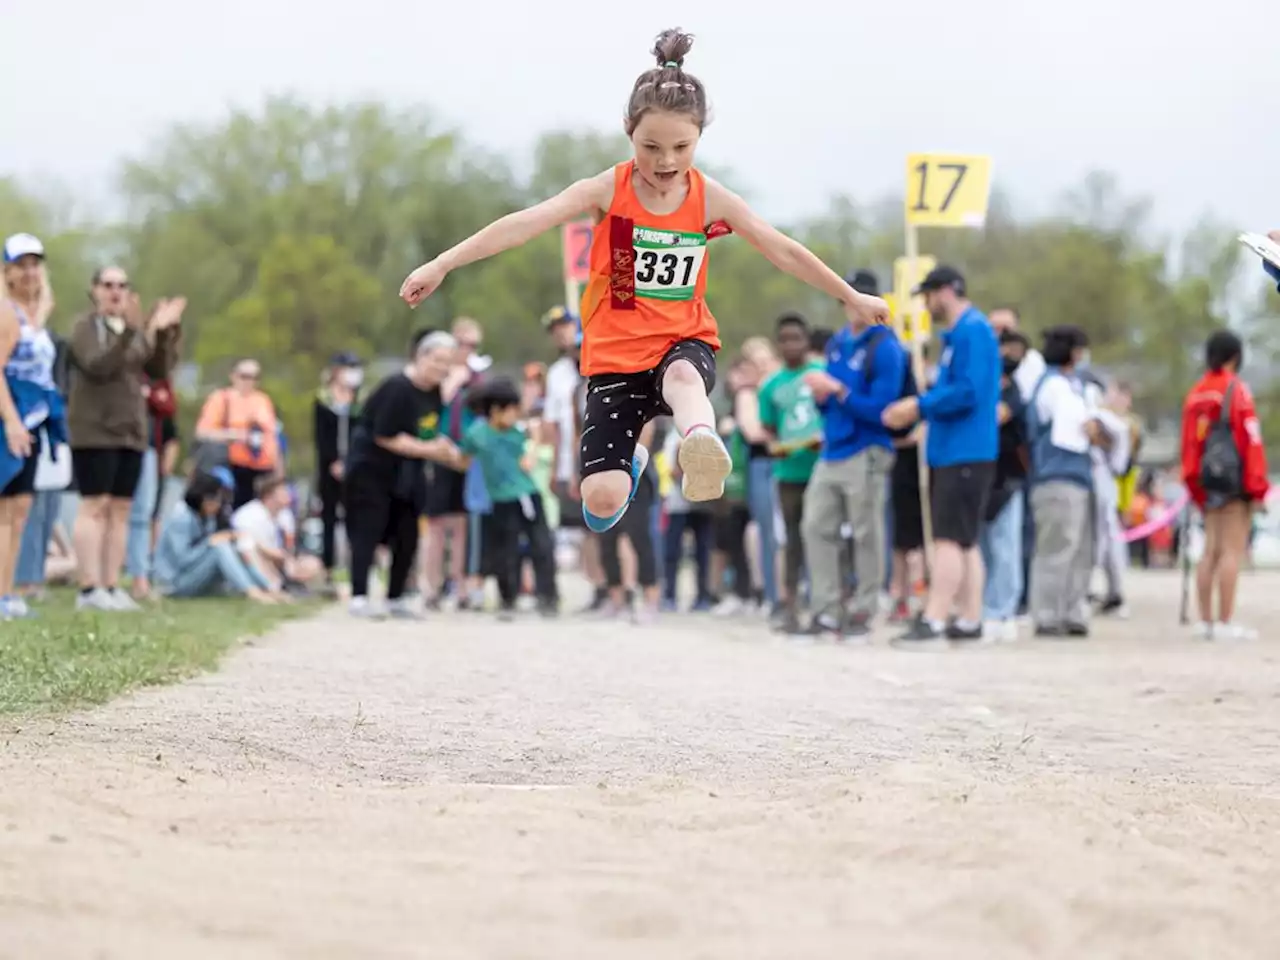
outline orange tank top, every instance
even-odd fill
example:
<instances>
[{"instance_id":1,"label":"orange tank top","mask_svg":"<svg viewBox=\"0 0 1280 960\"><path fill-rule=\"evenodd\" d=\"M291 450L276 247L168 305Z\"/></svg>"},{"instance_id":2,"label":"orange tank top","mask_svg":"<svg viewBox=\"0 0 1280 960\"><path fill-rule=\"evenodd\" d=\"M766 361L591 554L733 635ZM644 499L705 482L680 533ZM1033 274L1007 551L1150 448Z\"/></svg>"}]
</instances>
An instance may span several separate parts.
<instances>
[{"instance_id":1,"label":"orange tank top","mask_svg":"<svg viewBox=\"0 0 1280 960\"><path fill-rule=\"evenodd\" d=\"M633 161L616 165L614 198L607 214L594 231L590 254L590 276L582 297L583 334L580 368L585 375L641 372L654 368L673 345L682 340L698 339L717 351L720 346L717 325L705 302L707 241L705 179L697 169L690 169L688 196L675 212L663 216L644 209L632 188Z\"/></svg>"}]
</instances>

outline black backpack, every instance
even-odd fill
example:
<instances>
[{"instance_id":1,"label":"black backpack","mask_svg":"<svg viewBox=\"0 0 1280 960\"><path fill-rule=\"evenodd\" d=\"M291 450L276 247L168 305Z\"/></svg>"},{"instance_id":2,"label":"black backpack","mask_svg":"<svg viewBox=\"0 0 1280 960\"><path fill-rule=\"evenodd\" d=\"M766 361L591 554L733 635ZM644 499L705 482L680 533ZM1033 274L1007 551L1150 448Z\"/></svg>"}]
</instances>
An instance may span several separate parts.
<instances>
[{"instance_id":1,"label":"black backpack","mask_svg":"<svg viewBox=\"0 0 1280 960\"><path fill-rule=\"evenodd\" d=\"M878 327L873 333L866 346L863 361L863 372L865 384L869 387L870 383L874 357L877 346L890 331L888 327ZM918 395L918 389L910 355L908 354L902 382L897 399ZM915 427L908 427L901 429L891 430L890 435L895 439L901 439L909 435Z\"/></svg>"},{"instance_id":2,"label":"black backpack","mask_svg":"<svg viewBox=\"0 0 1280 960\"><path fill-rule=\"evenodd\" d=\"M1232 381L1225 391L1219 416L1209 427L1203 449L1200 476L1201 485L1204 491L1219 500L1228 500L1240 497L1243 491L1243 462L1231 425L1231 406L1237 382Z\"/></svg>"}]
</instances>

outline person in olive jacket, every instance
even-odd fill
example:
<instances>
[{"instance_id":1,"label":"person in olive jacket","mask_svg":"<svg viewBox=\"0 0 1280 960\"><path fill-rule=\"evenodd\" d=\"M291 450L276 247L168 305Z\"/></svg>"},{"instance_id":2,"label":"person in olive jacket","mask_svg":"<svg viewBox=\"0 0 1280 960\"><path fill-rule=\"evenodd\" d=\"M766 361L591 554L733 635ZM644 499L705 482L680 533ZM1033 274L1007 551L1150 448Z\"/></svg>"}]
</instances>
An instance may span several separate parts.
<instances>
[{"instance_id":1,"label":"person in olive jacket","mask_svg":"<svg viewBox=\"0 0 1280 960\"><path fill-rule=\"evenodd\" d=\"M176 362L179 326L187 302L183 298L159 300L149 315L145 315L123 269L113 266L98 270L91 281L94 309L78 318L70 329L69 346L72 364L68 400L68 419L74 476L81 499L74 530L75 549L80 565L80 591L77 607L101 610L137 609L137 604L116 586L125 557L132 502L149 442L146 403L143 392L144 377L167 378Z\"/></svg>"}]
</instances>

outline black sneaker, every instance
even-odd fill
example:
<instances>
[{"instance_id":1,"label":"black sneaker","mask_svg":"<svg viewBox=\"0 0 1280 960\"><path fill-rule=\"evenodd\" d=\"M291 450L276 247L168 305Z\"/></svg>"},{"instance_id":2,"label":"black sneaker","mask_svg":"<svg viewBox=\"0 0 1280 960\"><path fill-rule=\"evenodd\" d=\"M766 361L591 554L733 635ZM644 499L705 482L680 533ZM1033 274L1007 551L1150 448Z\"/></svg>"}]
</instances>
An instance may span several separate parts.
<instances>
[{"instance_id":1,"label":"black sneaker","mask_svg":"<svg viewBox=\"0 0 1280 960\"><path fill-rule=\"evenodd\" d=\"M540 598L537 605L537 611L542 618L546 619L553 619L558 617L560 613L558 598Z\"/></svg>"},{"instance_id":2,"label":"black sneaker","mask_svg":"<svg viewBox=\"0 0 1280 960\"><path fill-rule=\"evenodd\" d=\"M1098 613L1102 615L1121 615L1126 608L1126 605L1123 597L1116 595L1112 595L1104 599L1097 607Z\"/></svg>"},{"instance_id":3,"label":"black sneaker","mask_svg":"<svg viewBox=\"0 0 1280 960\"><path fill-rule=\"evenodd\" d=\"M946 632L935 629L924 617L918 617L913 621L905 632L890 641L891 645L900 649L922 650L941 649L947 647L947 639Z\"/></svg>"},{"instance_id":4,"label":"black sneaker","mask_svg":"<svg viewBox=\"0 0 1280 960\"><path fill-rule=\"evenodd\" d=\"M1034 631L1034 636L1038 638L1053 639L1060 639L1067 635L1065 628L1061 625L1055 624L1037 624Z\"/></svg>"},{"instance_id":5,"label":"black sneaker","mask_svg":"<svg viewBox=\"0 0 1280 960\"><path fill-rule=\"evenodd\" d=\"M591 603L578 613L583 614L594 613L603 609L608 602L609 598L608 587L597 587Z\"/></svg>"},{"instance_id":6,"label":"black sneaker","mask_svg":"<svg viewBox=\"0 0 1280 960\"><path fill-rule=\"evenodd\" d=\"M797 614L792 610L784 610L782 614L773 624L773 629L777 632L792 636L803 635L805 631L801 623Z\"/></svg>"},{"instance_id":7,"label":"black sneaker","mask_svg":"<svg viewBox=\"0 0 1280 960\"><path fill-rule=\"evenodd\" d=\"M981 642L984 638L983 627L981 623L971 628L962 627L954 621L948 625L945 634L946 638L950 641L966 644Z\"/></svg>"},{"instance_id":8,"label":"black sneaker","mask_svg":"<svg viewBox=\"0 0 1280 960\"><path fill-rule=\"evenodd\" d=\"M853 622L847 619L841 620L826 614L819 614L812 617L807 628L802 634L814 637L826 637L839 641L857 640L865 637L871 632L867 621Z\"/></svg>"},{"instance_id":9,"label":"black sneaker","mask_svg":"<svg viewBox=\"0 0 1280 960\"><path fill-rule=\"evenodd\" d=\"M1080 622L1067 622L1064 628L1065 635L1070 638L1076 638L1080 639L1089 637L1090 629L1087 624Z\"/></svg>"},{"instance_id":10,"label":"black sneaker","mask_svg":"<svg viewBox=\"0 0 1280 960\"><path fill-rule=\"evenodd\" d=\"M837 619L825 614L815 614L810 620L807 626L801 631L803 635L814 637L837 637L841 631L841 624Z\"/></svg>"}]
</instances>

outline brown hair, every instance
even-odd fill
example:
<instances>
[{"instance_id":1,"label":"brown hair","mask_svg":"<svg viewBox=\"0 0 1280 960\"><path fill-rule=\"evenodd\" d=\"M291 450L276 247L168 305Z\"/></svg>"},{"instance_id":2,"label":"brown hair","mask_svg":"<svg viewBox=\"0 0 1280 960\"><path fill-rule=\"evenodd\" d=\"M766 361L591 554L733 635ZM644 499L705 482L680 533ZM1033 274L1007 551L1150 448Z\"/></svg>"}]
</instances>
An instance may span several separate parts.
<instances>
[{"instance_id":1,"label":"brown hair","mask_svg":"<svg viewBox=\"0 0 1280 960\"><path fill-rule=\"evenodd\" d=\"M637 78L628 102L624 120L624 127L628 136L634 133L635 128L646 113L654 109L674 113L685 114L692 118L701 130L709 120L705 88L699 80L683 70L684 59L693 45L694 37L676 28L663 31L657 38L651 52L655 56L658 66L643 73Z\"/></svg>"},{"instance_id":2,"label":"brown hair","mask_svg":"<svg viewBox=\"0 0 1280 960\"><path fill-rule=\"evenodd\" d=\"M287 485L286 479L278 475L270 474L258 478L254 485L257 498L261 500L269 496L279 489Z\"/></svg>"}]
</instances>

